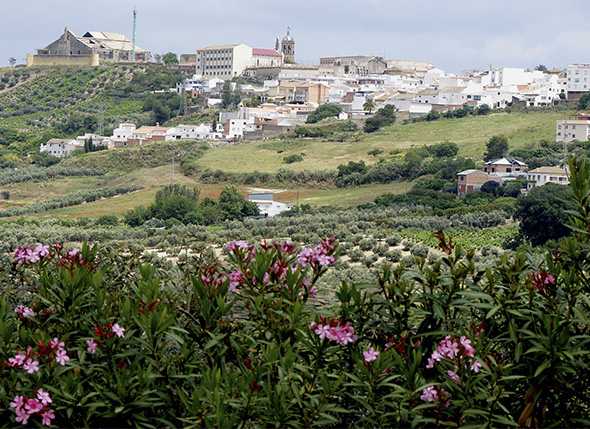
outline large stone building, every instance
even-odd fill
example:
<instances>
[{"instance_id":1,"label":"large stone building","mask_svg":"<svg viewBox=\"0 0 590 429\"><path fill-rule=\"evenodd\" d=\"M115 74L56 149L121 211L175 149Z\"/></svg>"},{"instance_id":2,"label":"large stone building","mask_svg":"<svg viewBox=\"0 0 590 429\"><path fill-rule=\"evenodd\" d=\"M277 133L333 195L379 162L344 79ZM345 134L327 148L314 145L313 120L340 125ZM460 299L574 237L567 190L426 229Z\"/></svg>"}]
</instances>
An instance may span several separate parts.
<instances>
[{"instance_id":1,"label":"large stone building","mask_svg":"<svg viewBox=\"0 0 590 429\"><path fill-rule=\"evenodd\" d=\"M320 59L320 71L324 73L333 74L337 76L356 75L383 74L387 68L387 63L382 57L370 56L343 56L341 57L324 57Z\"/></svg>"},{"instance_id":2,"label":"large stone building","mask_svg":"<svg viewBox=\"0 0 590 429\"><path fill-rule=\"evenodd\" d=\"M27 59L27 66L56 65L84 65L97 66L102 62L148 62L151 58L150 52L136 46L125 36L117 33L103 32L87 32L82 36L78 36L65 27L64 33L58 39L42 49L37 50L37 54L28 54Z\"/></svg>"}]
</instances>

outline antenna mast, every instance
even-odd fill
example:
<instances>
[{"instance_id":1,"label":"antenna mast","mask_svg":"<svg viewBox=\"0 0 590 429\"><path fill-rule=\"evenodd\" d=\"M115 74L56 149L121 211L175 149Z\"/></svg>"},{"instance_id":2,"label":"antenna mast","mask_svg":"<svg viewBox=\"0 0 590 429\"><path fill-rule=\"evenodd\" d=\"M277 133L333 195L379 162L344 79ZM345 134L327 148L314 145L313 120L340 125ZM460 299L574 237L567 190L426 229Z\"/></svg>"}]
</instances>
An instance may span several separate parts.
<instances>
[{"instance_id":1,"label":"antenna mast","mask_svg":"<svg viewBox=\"0 0 590 429\"><path fill-rule=\"evenodd\" d=\"M136 60L136 40L137 20L137 11L135 6L134 5L133 14L133 22L132 47L132 57L131 59L135 64Z\"/></svg>"}]
</instances>

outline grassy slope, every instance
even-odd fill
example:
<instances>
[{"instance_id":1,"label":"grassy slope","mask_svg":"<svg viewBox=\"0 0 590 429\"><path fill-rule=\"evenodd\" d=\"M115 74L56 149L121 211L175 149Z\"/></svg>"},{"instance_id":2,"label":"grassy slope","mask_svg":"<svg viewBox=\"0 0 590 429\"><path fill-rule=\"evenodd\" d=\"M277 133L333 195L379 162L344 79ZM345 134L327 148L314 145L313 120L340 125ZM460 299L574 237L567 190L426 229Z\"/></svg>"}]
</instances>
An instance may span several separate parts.
<instances>
[{"instance_id":1,"label":"grassy slope","mask_svg":"<svg viewBox=\"0 0 590 429\"><path fill-rule=\"evenodd\" d=\"M466 156L480 159L485 149L485 143L493 135L503 134L509 137L511 148L518 148L542 139L552 140L554 138L555 122L568 116L568 112L532 112L530 113L500 113L487 116L458 119L445 119L429 123L425 122L410 124L396 124L372 135L367 136L360 142L350 142L340 143L315 140L303 140L249 143L233 146L226 146L209 152L197 162L202 168L219 169L228 172L249 172L253 171L274 172L281 168L296 170L333 170L339 165L352 160L364 160L370 164L376 159L366 153L372 149L379 148L386 152L407 149L413 146L429 145L447 140L457 143L460 147L460 154ZM286 155L305 153L305 161L292 164L285 164L281 161Z\"/></svg>"},{"instance_id":2,"label":"grassy slope","mask_svg":"<svg viewBox=\"0 0 590 429\"><path fill-rule=\"evenodd\" d=\"M110 175L103 177L81 177L57 179L41 183L23 183L10 185L12 199L8 202L0 201L0 210L19 205L27 205L32 203L66 195L73 192L93 189L97 187L133 184L143 187L139 191L82 205L53 210L40 214L36 214L34 218L66 218L97 217L109 214L122 215L132 208L142 205L149 205L153 200L156 193L162 186L174 182L196 187L200 190L201 197L217 198L223 189L224 184L202 184L176 172L173 178L170 165L153 168L143 168L124 175ZM303 188L293 189L283 189L275 195L276 200L291 203L305 203L317 206L329 205L343 207L348 207L371 201L378 195L385 193L400 193L407 190L411 184L404 182L402 183L369 185L356 188L336 189ZM241 191L245 194L251 190L248 186L241 186Z\"/></svg>"}]
</instances>

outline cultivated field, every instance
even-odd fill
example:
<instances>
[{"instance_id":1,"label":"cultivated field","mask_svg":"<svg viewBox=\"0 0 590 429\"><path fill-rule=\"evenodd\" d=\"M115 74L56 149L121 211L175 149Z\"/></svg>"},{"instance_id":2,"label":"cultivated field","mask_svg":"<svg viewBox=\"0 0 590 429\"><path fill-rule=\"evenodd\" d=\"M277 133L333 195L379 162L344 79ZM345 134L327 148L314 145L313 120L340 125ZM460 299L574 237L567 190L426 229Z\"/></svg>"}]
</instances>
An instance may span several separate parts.
<instances>
[{"instance_id":1,"label":"cultivated field","mask_svg":"<svg viewBox=\"0 0 590 429\"><path fill-rule=\"evenodd\" d=\"M367 153L373 149L382 149L385 155L416 146L435 144L447 140L459 145L461 155L479 160L485 151L485 144L491 136L502 134L509 138L511 149L518 148L544 139L553 141L556 121L571 116L571 112L530 112L528 113L497 113L486 116L474 116L458 119L444 119L436 121L407 124L399 123L371 135L364 135L360 142L333 142L317 140L294 140L246 143L234 146L226 146L207 152L196 164L202 168L237 173L258 171L263 172L275 172L281 168L299 171L335 170L338 165L353 161L363 160L368 163L373 163L378 159ZM288 155L305 153L303 162L285 164L282 159Z\"/></svg>"}]
</instances>

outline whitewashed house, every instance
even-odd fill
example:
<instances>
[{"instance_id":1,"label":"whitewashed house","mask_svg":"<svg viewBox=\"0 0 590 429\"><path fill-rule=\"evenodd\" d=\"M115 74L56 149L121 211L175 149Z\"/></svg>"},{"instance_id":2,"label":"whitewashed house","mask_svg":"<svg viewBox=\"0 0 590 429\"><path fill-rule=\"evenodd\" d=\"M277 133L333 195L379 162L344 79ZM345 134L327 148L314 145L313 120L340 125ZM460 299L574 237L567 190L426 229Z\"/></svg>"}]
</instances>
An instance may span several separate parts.
<instances>
[{"instance_id":1,"label":"whitewashed house","mask_svg":"<svg viewBox=\"0 0 590 429\"><path fill-rule=\"evenodd\" d=\"M182 125L182 124L167 130L165 139L166 141L175 140L199 140L214 139L216 133L213 133L211 124L191 125Z\"/></svg>"},{"instance_id":2,"label":"whitewashed house","mask_svg":"<svg viewBox=\"0 0 590 429\"><path fill-rule=\"evenodd\" d=\"M228 125L228 129L225 136L229 139L239 139L243 138L245 133L250 132L254 132L256 129L255 120L254 116L246 119L235 118L237 119L230 119Z\"/></svg>"},{"instance_id":3,"label":"whitewashed house","mask_svg":"<svg viewBox=\"0 0 590 429\"><path fill-rule=\"evenodd\" d=\"M44 144L40 144L40 153L45 153L51 156L59 158L64 158L71 155L74 151L79 150L83 150L84 148L83 143L82 145L74 139L50 139Z\"/></svg>"},{"instance_id":4,"label":"whitewashed house","mask_svg":"<svg viewBox=\"0 0 590 429\"><path fill-rule=\"evenodd\" d=\"M265 217L273 217L292 209L292 205L275 201L271 192L264 192L262 193L253 193L248 196L248 201L255 203L257 206L261 215Z\"/></svg>"},{"instance_id":5,"label":"whitewashed house","mask_svg":"<svg viewBox=\"0 0 590 429\"><path fill-rule=\"evenodd\" d=\"M540 167L529 171L527 176L528 180L527 190L530 190L536 187L542 186L548 183L552 183L560 185L569 185L569 173L567 169L568 168L548 166L549 167Z\"/></svg>"}]
</instances>

